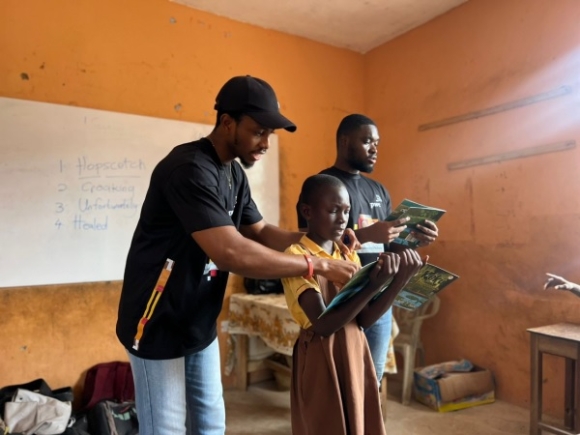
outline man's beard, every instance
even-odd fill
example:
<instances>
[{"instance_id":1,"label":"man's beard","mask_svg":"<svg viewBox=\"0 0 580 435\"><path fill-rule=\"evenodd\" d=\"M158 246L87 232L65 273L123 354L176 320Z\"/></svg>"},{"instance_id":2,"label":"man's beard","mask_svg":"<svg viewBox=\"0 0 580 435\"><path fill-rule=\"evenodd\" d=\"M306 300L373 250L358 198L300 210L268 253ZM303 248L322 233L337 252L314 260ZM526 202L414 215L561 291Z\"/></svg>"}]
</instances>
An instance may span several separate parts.
<instances>
[{"instance_id":1,"label":"man's beard","mask_svg":"<svg viewBox=\"0 0 580 435\"><path fill-rule=\"evenodd\" d=\"M360 163L359 162L355 168L361 172L368 173L372 173L374 169L374 165Z\"/></svg>"},{"instance_id":2,"label":"man's beard","mask_svg":"<svg viewBox=\"0 0 580 435\"><path fill-rule=\"evenodd\" d=\"M372 173L374 169L374 165L369 164L358 160L351 157L348 161L348 163L352 169L365 173Z\"/></svg>"},{"instance_id":3,"label":"man's beard","mask_svg":"<svg viewBox=\"0 0 580 435\"><path fill-rule=\"evenodd\" d=\"M351 169L366 173L371 173L374 169L374 165L370 164L366 161L364 161L358 157L356 152L351 148L350 148L347 155L348 159L347 163L351 168Z\"/></svg>"},{"instance_id":4,"label":"man's beard","mask_svg":"<svg viewBox=\"0 0 580 435\"><path fill-rule=\"evenodd\" d=\"M238 158L240 162L244 169L248 169L252 168L255 162L249 162L240 156L238 156ZM235 137L233 147L234 145L234 149L238 150L238 143L239 145L237 126L236 128Z\"/></svg>"},{"instance_id":5,"label":"man's beard","mask_svg":"<svg viewBox=\"0 0 580 435\"><path fill-rule=\"evenodd\" d=\"M251 162L251 163L246 161L240 157L239 160L244 169L249 169L253 167L255 162Z\"/></svg>"}]
</instances>

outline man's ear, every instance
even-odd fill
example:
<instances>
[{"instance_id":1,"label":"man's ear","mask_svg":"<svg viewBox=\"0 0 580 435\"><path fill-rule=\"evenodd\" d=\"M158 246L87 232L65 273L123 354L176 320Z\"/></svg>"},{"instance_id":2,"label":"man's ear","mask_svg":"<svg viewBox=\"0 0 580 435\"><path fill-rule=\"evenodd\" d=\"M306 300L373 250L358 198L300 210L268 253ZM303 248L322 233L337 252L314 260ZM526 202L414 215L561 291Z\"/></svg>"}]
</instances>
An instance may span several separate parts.
<instances>
[{"instance_id":1,"label":"man's ear","mask_svg":"<svg viewBox=\"0 0 580 435\"><path fill-rule=\"evenodd\" d=\"M311 217L311 208L308 204L302 203L300 203L299 208L301 214L303 218L307 221L309 221Z\"/></svg>"},{"instance_id":2,"label":"man's ear","mask_svg":"<svg viewBox=\"0 0 580 435\"><path fill-rule=\"evenodd\" d=\"M348 147L348 143L349 139L347 136L343 134L337 138L337 151L338 155L343 155L345 154Z\"/></svg>"},{"instance_id":3,"label":"man's ear","mask_svg":"<svg viewBox=\"0 0 580 435\"><path fill-rule=\"evenodd\" d=\"M229 114L225 113L221 115L220 120L220 124L222 125L229 131L231 127L235 127L236 122L234 118L232 118Z\"/></svg>"}]
</instances>

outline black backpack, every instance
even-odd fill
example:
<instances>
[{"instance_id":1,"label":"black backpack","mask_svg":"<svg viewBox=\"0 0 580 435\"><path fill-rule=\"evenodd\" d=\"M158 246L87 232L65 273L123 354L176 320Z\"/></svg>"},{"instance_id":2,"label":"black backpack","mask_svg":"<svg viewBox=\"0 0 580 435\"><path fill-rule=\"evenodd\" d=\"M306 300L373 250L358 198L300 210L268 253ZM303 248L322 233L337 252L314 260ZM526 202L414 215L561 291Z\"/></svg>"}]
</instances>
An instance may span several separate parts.
<instances>
[{"instance_id":1,"label":"black backpack","mask_svg":"<svg viewBox=\"0 0 580 435\"><path fill-rule=\"evenodd\" d=\"M94 405L88 412L88 429L91 435L138 435L139 429L136 409L134 401L123 402L119 403L108 400L103 400Z\"/></svg>"},{"instance_id":2,"label":"black backpack","mask_svg":"<svg viewBox=\"0 0 580 435\"><path fill-rule=\"evenodd\" d=\"M261 294L279 294L283 293L283 287L282 283L280 279L258 279L244 278L244 286L248 294L260 295Z\"/></svg>"}]
</instances>

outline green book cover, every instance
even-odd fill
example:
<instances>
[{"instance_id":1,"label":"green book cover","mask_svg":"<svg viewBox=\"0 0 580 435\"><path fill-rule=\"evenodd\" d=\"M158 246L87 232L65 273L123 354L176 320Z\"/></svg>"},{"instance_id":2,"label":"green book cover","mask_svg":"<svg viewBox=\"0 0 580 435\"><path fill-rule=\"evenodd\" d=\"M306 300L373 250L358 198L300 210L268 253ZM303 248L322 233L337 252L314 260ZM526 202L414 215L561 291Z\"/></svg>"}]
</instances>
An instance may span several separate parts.
<instances>
[{"instance_id":1,"label":"green book cover","mask_svg":"<svg viewBox=\"0 0 580 435\"><path fill-rule=\"evenodd\" d=\"M404 288L399 293L395 299L393 305L409 310L414 310L420 307L436 294L442 290L454 281L459 278L459 276L427 262L410 280ZM367 285L369 281L369 275L376 262L374 261L361 268L345 285L327 306L319 318L338 306L344 303ZM381 291L376 294L372 300L378 298L391 282L388 282Z\"/></svg>"},{"instance_id":2,"label":"green book cover","mask_svg":"<svg viewBox=\"0 0 580 435\"><path fill-rule=\"evenodd\" d=\"M387 218L387 221L392 221L404 217L408 217L411 219L406 223L407 228L398 235L400 236L391 243L399 244L410 248L414 248L418 247L419 242L412 234L412 230L421 231L417 229L417 224L421 224L427 219L436 222L445 214L445 210L423 205L407 199L404 199L391 213Z\"/></svg>"},{"instance_id":3,"label":"green book cover","mask_svg":"<svg viewBox=\"0 0 580 435\"><path fill-rule=\"evenodd\" d=\"M357 271L347 283L343 287L337 295L333 298L319 317L320 318L330 310L345 302L361 290L368 284L370 272L377 262L377 260L366 265Z\"/></svg>"},{"instance_id":4,"label":"green book cover","mask_svg":"<svg viewBox=\"0 0 580 435\"><path fill-rule=\"evenodd\" d=\"M430 299L450 284L459 278L459 276L427 262L411 279L396 297L393 305L409 310L414 310L420 307Z\"/></svg>"}]
</instances>

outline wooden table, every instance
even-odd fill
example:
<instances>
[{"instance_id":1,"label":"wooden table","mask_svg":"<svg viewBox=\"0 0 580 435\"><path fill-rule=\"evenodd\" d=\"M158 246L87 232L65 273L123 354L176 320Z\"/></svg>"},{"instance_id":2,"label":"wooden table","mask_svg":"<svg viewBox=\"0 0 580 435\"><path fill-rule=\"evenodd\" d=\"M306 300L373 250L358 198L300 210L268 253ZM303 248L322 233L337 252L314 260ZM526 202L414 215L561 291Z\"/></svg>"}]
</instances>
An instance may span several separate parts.
<instances>
[{"instance_id":1,"label":"wooden table","mask_svg":"<svg viewBox=\"0 0 580 435\"><path fill-rule=\"evenodd\" d=\"M243 293L235 293L230 296L229 303L229 313L228 332L236 337L235 350L234 349L235 361L234 370L235 370L238 388L246 390L248 381L248 336L258 336L271 348L277 352L288 356L292 356L293 346L301 330L290 314L283 294L276 294L254 295Z\"/></svg>"},{"instance_id":2,"label":"wooden table","mask_svg":"<svg viewBox=\"0 0 580 435\"><path fill-rule=\"evenodd\" d=\"M562 323L553 325L528 329L531 337L531 398L530 435L540 435L544 431L559 435L575 435L580 433L580 325ZM543 381L542 366L544 353L565 358L565 408L564 427L557 426L548 424L542 421L542 387Z\"/></svg>"}]
</instances>

